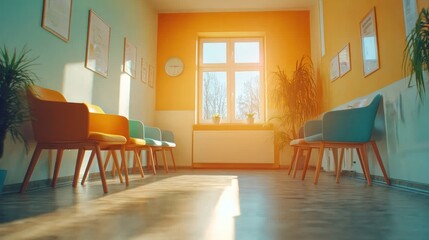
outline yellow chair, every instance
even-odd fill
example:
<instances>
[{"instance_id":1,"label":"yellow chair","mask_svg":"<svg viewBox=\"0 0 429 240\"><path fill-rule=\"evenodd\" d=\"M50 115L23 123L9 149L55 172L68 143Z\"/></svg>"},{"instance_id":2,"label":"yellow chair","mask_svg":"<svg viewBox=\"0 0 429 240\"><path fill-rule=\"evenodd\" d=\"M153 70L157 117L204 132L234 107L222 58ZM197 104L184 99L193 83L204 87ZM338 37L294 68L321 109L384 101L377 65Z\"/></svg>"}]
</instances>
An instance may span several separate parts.
<instances>
[{"instance_id":1,"label":"yellow chair","mask_svg":"<svg viewBox=\"0 0 429 240\"><path fill-rule=\"evenodd\" d=\"M106 157L106 160L104 165L104 169L106 168L109 161L111 154L115 162L118 162L115 150L120 150L122 158L122 162L121 167L118 167L116 163L114 166L117 169L122 169L118 173L121 182L122 184L121 172L123 169L125 177L126 185L127 187L129 184L128 168L127 163L125 156L125 151L132 151L134 154L134 162L137 163L139 171L142 177L144 177L144 173L142 168L141 161L139 155L140 149L146 147L146 140L138 138L130 137L129 124L129 120L127 120L127 124L121 127L121 134L126 137L127 141L124 145L120 146L107 146L101 149L110 151ZM102 108L96 105L86 103L90 112L101 115L106 115ZM88 175L90 167L94 158L94 154L91 154L89 161L82 179L81 183L83 186ZM115 172L115 168L114 167L111 172Z\"/></svg>"},{"instance_id":2,"label":"yellow chair","mask_svg":"<svg viewBox=\"0 0 429 240\"><path fill-rule=\"evenodd\" d=\"M31 161L22 184L20 192L23 193L27 189L31 176L38 161L41 153L43 149L57 150L57 155L52 186L55 187L62 159L64 149L76 149L78 152L73 182L73 187L76 187L84 155L85 150L91 150L97 157L101 180L104 193L108 192L107 184L100 151L103 148L114 146L119 148L127 142L127 137L117 133L123 132L122 128L126 127L128 131L128 120L124 117L116 115L100 114L91 113L86 105L82 103L75 103L67 102L63 95L56 91L37 86L33 86L27 89L27 97L31 112L34 137L37 142Z\"/></svg>"}]
</instances>

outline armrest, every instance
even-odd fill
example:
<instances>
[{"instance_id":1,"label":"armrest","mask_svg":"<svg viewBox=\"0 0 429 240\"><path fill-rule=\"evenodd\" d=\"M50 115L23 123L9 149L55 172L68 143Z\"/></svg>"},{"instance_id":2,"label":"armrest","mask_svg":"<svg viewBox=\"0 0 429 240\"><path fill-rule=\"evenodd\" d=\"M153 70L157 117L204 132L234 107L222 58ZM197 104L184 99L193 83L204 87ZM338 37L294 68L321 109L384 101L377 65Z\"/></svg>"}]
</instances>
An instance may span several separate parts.
<instances>
[{"instance_id":1,"label":"armrest","mask_svg":"<svg viewBox=\"0 0 429 240\"><path fill-rule=\"evenodd\" d=\"M50 101L35 101L31 107L33 132L37 141L41 142L64 141L80 141L88 138L88 111L86 105L79 103L58 102Z\"/></svg>"},{"instance_id":2,"label":"armrest","mask_svg":"<svg viewBox=\"0 0 429 240\"><path fill-rule=\"evenodd\" d=\"M89 131L106 133L109 134L121 135L129 139L129 126L128 119L122 116L118 115L107 114L101 113L89 113Z\"/></svg>"},{"instance_id":3,"label":"armrest","mask_svg":"<svg viewBox=\"0 0 429 240\"><path fill-rule=\"evenodd\" d=\"M347 142L366 142L370 140L374 123L377 108L376 110L367 107L362 108L350 109L326 112L323 117L323 139L328 141Z\"/></svg>"}]
</instances>

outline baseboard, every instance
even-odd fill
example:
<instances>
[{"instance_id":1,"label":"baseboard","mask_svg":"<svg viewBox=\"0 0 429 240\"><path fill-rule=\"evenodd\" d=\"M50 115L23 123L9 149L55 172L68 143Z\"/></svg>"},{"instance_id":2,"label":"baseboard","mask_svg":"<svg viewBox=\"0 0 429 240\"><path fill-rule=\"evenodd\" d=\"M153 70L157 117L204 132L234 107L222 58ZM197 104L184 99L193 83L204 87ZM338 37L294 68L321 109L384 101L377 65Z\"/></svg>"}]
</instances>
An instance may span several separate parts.
<instances>
[{"instance_id":1,"label":"baseboard","mask_svg":"<svg viewBox=\"0 0 429 240\"><path fill-rule=\"evenodd\" d=\"M279 165L275 164L265 164L245 163L193 163L191 168L198 169L280 169Z\"/></svg>"},{"instance_id":2,"label":"baseboard","mask_svg":"<svg viewBox=\"0 0 429 240\"><path fill-rule=\"evenodd\" d=\"M429 194L429 184L420 183L403 180L391 178L389 178L391 183L391 187L409 191L421 193L425 194ZM358 173L354 171L345 171L343 170L341 174L342 176L346 176L359 179L366 181L364 176L363 173ZM384 179L383 176L381 176L371 175L371 179L377 184L385 185L386 184Z\"/></svg>"}]
</instances>

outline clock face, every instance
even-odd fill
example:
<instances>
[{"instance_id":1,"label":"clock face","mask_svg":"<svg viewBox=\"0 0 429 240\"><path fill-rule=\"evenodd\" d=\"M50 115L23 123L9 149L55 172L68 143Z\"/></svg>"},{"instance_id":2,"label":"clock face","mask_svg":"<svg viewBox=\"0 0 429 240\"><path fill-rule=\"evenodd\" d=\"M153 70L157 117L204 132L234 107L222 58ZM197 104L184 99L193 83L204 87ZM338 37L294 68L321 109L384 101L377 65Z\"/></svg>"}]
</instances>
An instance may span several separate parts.
<instances>
[{"instance_id":1,"label":"clock face","mask_svg":"<svg viewBox=\"0 0 429 240\"><path fill-rule=\"evenodd\" d=\"M166 74L173 77L178 76L183 72L184 66L183 62L180 58L174 57L168 59L165 65L165 70Z\"/></svg>"}]
</instances>

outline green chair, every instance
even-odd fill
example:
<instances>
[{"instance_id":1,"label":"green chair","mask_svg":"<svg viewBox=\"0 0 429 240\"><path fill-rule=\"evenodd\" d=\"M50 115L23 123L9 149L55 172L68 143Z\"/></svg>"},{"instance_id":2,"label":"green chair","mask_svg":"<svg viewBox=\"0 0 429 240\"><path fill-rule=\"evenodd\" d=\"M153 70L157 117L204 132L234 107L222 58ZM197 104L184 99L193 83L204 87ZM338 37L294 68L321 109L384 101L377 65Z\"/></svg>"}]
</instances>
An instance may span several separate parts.
<instances>
[{"instance_id":1,"label":"green chair","mask_svg":"<svg viewBox=\"0 0 429 240\"><path fill-rule=\"evenodd\" d=\"M140 155L142 150L146 150L148 160L147 164L148 168L152 164L152 169L155 175L156 174L156 170L154 158L155 154L155 150L162 148L161 134L160 130L156 128L144 125L142 121L130 119L129 121L130 135L131 137L144 139L146 143L146 146L140 149Z\"/></svg>"},{"instance_id":2,"label":"green chair","mask_svg":"<svg viewBox=\"0 0 429 240\"><path fill-rule=\"evenodd\" d=\"M373 99L370 104L364 107L325 112L321 120L309 121L304 125L304 140L311 148L319 148L319 156L316 168L314 183L317 184L323 158L324 148L331 148L338 149L351 148L356 149L359 157L363 172L369 185L371 185L371 178L368 163L367 148L367 144L371 144L386 183L390 186L390 182L385 169L375 141L371 139L373 129L376 115L380 103L382 99L382 95L376 95ZM343 157L341 155L337 169L337 183L339 180ZM308 162L306 162L305 167L308 167Z\"/></svg>"}]
</instances>

